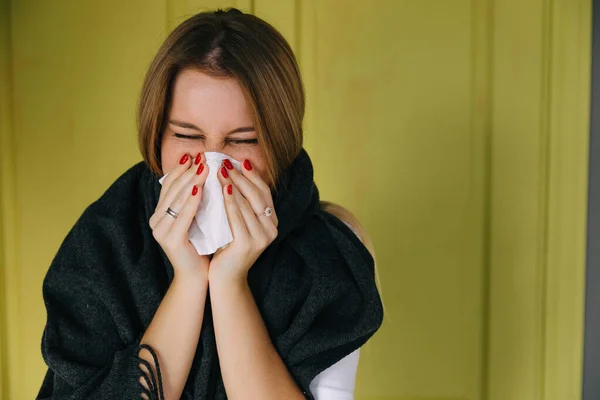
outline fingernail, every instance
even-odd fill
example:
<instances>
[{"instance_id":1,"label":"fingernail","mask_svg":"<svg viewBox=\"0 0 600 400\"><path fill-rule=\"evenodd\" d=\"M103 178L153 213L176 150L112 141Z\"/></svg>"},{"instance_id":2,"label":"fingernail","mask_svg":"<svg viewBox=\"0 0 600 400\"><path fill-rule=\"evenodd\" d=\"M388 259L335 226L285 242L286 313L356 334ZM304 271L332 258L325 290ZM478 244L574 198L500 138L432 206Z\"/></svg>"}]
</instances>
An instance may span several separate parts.
<instances>
[{"instance_id":1,"label":"fingernail","mask_svg":"<svg viewBox=\"0 0 600 400\"><path fill-rule=\"evenodd\" d=\"M194 185L192 191L192 196L193 196L197 195L198 191L198 187Z\"/></svg>"},{"instance_id":2,"label":"fingernail","mask_svg":"<svg viewBox=\"0 0 600 400\"><path fill-rule=\"evenodd\" d=\"M224 178L228 178L228 173L226 168L224 167L222 167L221 170L221 172Z\"/></svg>"},{"instance_id":3,"label":"fingernail","mask_svg":"<svg viewBox=\"0 0 600 400\"><path fill-rule=\"evenodd\" d=\"M196 174L199 175L201 174L204 168L204 164L200 164L200 165L197 170Z\"/></svg>"},{"instance_id":4,"label":"fingernail","mask_svg":"<svg viewBox=\"0 0 600 400\"><path fill-rule=\"evenodd\" d=\"M249 160L245 160L243 166L244 164L245 169L249 171L253 169L253 168L250 161Z\"/></svg>"},{"instance_id":5,"label":"fingernail","mask_svg":"<svg viewBox=\"0 0 600 400\"><path fill-rule=\"evenodd\" d=\"M200 162L202 157L200 152L199 154L198 152L198 156L197 154L195 161L195 165L198 165Z\"/></svg>"},{"instance_id":6,"label":"fingernail","mask_svg":"<svg viewBox=\"0 0 600 400\"><path fill-rule=\"evenodd\" d=\"M229 161L231 160L225 159L224 162L225 167L230 170L234 169L233 168L233 166L231 162Z\"/></svg>"},{"instance_id":7,"label":"fingernail","mask_svg":"<svg viewBox=\"0 0 600 400\"><path fill-rule=\"evenodd\" d=\"M180 161L181 166L182 165L185 164L188 160L188 155L186 154L184 154Z\"/></svg>"},{"instance_id":8,"label":"fingernail","mask_svg":"<svg viewBox=\"0 0 600 400\"><path fill-rule=\"evenodd\" d=\"M230 195L232 195L232 186L230 183L227 188L227 193Z\"/></svg>"}]
</instances>

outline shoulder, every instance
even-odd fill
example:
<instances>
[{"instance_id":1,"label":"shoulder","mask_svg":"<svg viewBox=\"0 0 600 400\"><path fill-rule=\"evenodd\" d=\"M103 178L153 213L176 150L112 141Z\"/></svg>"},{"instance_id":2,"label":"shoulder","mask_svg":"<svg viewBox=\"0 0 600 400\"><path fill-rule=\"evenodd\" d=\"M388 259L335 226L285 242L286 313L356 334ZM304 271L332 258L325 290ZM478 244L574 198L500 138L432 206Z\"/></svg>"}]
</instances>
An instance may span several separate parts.
<instances>
[{"instance_id":1,"label":"shoulder","mask_svg":"<svg viewBox=\"0 0 600 400\"><path fill-rule=\"evenodd\" d=\"M353 227L349 222L342 220L346 226L348 226L355 235L360 239L361 239L359 234L356 228Z\"/></svg>"},{"instance_id":2,"label":"shoulder","mask_svg":"<svg viewBox=\"0 0 600 400\"><path fill-rule=\"evenodd\" d=\"M123 230L139 225L142 214L147 213L144 203L149 199L144 199L144 186L150 183L148 177L149 171L142 161L132 166L119 176L102 194L99 198L87 206L71 230L70 235L93 236L98 238L104 234L114 236Z\"/></svg>"},{"instance_id":3,"label":"shoulder","mask_svg":"<svg viewBox=\"0 0 600 400\"><path fill-rule=\"evenodd\" d=\"M128 212L140 204L144 178L147 178L149 171L142 160L132 166L118 177L105 191L97 200L88 206L84 213L86 216L93 216L99 214L107 216L120 215Z\"/></svg>"},{"instance_id":4,"label":"shoulder","mask_svg":"<svg viewBox=\"0 0 600 400\"><path fill-rule=\"evenodd\" d=\"M332 236L338 237L338 245L342 253L346 254L346 260L350 257L360 257L368 268L370 275L374 280L375 285L379 291L381 286L379 276L377 269L377 261L374 246L370 236L366 230L355 215L340 205L330 202L321 201L321 213L328 215L329 225Z\"/></svg>"},{"instance_id":5,"label":"shoulder","mask_svg":"<svg viewBox=\"0 0 600 400\"><path fill-rule=\"evenodd\" d=\"M342 222L344 227L348 228L353 235L353 239L357 239L360 244L365 247L373 258L375 258L375 253L370 236L355 215L341 205L331 202L325 201L321 201L321 211L331 216L330 220L337 220L338 221L338 230L341 225L339 223Z\"/></svg>"},{"instance_id":6,"label":"shoulder","mask_svg":"<svg viewBox=\"0 0 600 400\"><path fill-rule=\"evenodd\" d=\"M132 239L139 236L139 231L141 227L140 208L142 204L140 198L140 180L145 166L140 162L131 167L117 178L99 198L87 206L78 219L66 235L50 265L49 274L60 274L75 270L99 272L101 265L109 265L112 258L116 257L123 247L129 246Z\"/></svg>"}]
</instances>

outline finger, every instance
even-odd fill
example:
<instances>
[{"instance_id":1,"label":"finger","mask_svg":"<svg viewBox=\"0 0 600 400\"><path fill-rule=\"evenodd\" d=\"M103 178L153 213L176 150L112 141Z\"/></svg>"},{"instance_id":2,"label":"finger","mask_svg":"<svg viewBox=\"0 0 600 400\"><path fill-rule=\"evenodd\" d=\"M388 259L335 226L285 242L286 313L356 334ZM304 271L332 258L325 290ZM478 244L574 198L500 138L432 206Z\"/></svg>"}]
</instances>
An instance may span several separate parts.
<instances>
[{"instance_id":1,"label":"finger","mask_svg":"<svg viewBox=\"0 0 600 400\"><path fill-rule=\"evenodd\" d=\"M162 183L162 187L160 193L156 209L150 220L150 226L154 230L162 218L168 206L172 201L172 196L168 196L175 182L176 182L187 172L188 172L192 164L190 155L185 153L179 161L178 165L168 172Z\"/></svg>"},{"instance_id":2,"label":"finger","mask_svg":"<svg viewBox=\"0 0 600 400\"><path fill-rule=\"evenodd\" d=\"M266 183L261 177L259 173L255 170L250 160L246 159L242 164L242 175L256 186L259 190L263 196L263 198L267 201L267 205L272 207L273 205L272 196L270 187Z\"/></svg>"},{"instance_id":3,"label":"finger","mask_svg":"<svg viewBox=\"0 0 600 400\"><path fill-rule=\"evenodd\" d=\"M233 183L232 182L229 169L227 169L223 162L219 168L218 172L217 173L217 177L224 191L228 187L226 186ZM224 198L226 197L225 195L226 193L224 192Z\"/></svg>"},{"instance_id":4,"label":"finger","mask_svg":"<svg viewBox=\"0 0 600 400\"><path fill-rule=\"evenodd\" d=\"M260 246L266 247L268 239L263 226L260 221L258 221L256 214L249 203L234 184L233 187L233 195L240 210L243 219L249 233L253 240L259 243Z\"/></svg>"},{"instance_id":5,"label":"finger","mask_svg":"<svg viewBox=\"0 0 600 400\"><path fill-rule=\"evenodd\" d=\"M178 163L172 170L166 172L167 175L163 181L161 190L159 198L159 202L163 199L165 195L169 190L174 181L176 181L192 164L192 158L190 154L186 153L183 154Z\"/></svg>"},{"instance_id":6,"label":"finger","mask_svg":"<svg viewBox=\"0 0 600 400\"><path fill-rule=\"evenodd\" d=\"M192 191L193 185L198 186L198 190L201 191L208 175L208 168L206 164L200 163L198 168L194 168L187 171L186 174L190 174L189 178L183 177L180 180L183 185L178 193L174 194L177 187L182 185L179 182L171 186L170 192L165 198L162 205L157 206L157 210L155 214L157 229L159 225L161 230L165 234L170 230L174 223L174 218L166 213L167 209L170 208L175 212L180 213ZM186 221L188 229L191 221ZM167 202L171 200L171 204Z\"/></svg>"},{"instance_id":7,"label":"finger","mask_svg":"<svg viewBox=\"0 0 600 400\"><path fill-rule=\"evenodd\" d=\"M168 214L164 213L160 218L152 230L152 233L157 242L163 246L166 242L170 230L176 219L176 218Z\"/></svg>"},{"instance_id":8,"label":"finger","mask_svg":"<svg viewBox=\"0 0 600 400\"><path fill-rule=\"evenodd\" d=\"M171 187L176 180L188 170L191 165L191 158L186 152L179 161L178 165L168 172L164 180L163 180L156 209L149 222L151 228L155 229L162 217L166 209L163 205L165 202L165 198L169 192Z\"/></svg>"},{"instance_id":9,"label":"finger","mask_svg":"<svg viewBox=\"0 0 600 400\"><path fill-rule=\"evenodd\" d=\"M194 170L190 168L191 164L188 154L183 156L185 157L180 160L182 161L188 156L188 160L180 166L182 167L189 168L182 173L170 173L164 181L160 196L155 211L150 220L150 225L153 230L155 229L164 217L168 207L172 205L177 195L182 190L178 187L187 182L192 176L190 172ZM177 208L172 208L173 210L177 212ZM170 179L169 183L166 179Z\"/></svg>"},{"instance_id":10,"label":"finger","mask_svg":"<svg viewBox=\"0 0 600 400\"><path fill-rule=\"evenodd\" d=\"M231 178L229 172L230 170L225 167L224 162L223 162L219 168L219 170L217 174L217 176L223 188L225 188L227 185L232 183Z\"/></svg>"},{"instance_id":11,"label":"finger","mask_svg":"<svg viewBox=\"0 0 600 400\"><path fill-rule=\"evenodd\" d=\"M265 207L269 204L265 198L264 193L262 193L258 186L257 186L234 168L232 164L226 160L223 165L228 169L231 180L234 185L248 201L255 214L258 214L264 211Z\"/></svg>"},{"instance_id":12,"label":"finger","mask_svg":"<svg viewBox=\"0 0 600 400\"><path fill-rule=\"evenodd\" d=\"M250 160L246 159L242 164L242 173L241 175L254 185L259 191L264 202L261 204L250 198L249 200L256 214L262 214L267 206L273 208L273 213L270 218L276 228L278 225L278 217L275 212L274 204L270 187L266 183L262 178L258 172L254 169ZM240 189L246 198L245 192L240 185Z\"/></svg>"},{"instance_id":13,"label":"finger","mask_svg":"<svg viewBox=\"0 0 600 400\"><path fill-rule=\"evenodd\" d=\"M257 221L262 225L263 231L266 235L269 240L269 244L277 238L278 234L277 224L277 220L272 218L276 215L274 212L271 216L261 215L260 214L256 216Z\"/></svg>"},{"instance_id":14,"label":"finger","mask_svg":"<svg viewBox=\"0 0 600 400\"><path fill-rule=\"evenodd\" d=\"M224 160L222 169L225 173L221 173L220 179L225 186L229 182L233 182L234 186L237 186L241 193L248 201L252 209L256 215L263 213L268 206L274 209L273 202L270 190L259 174L255 173L249 160L245 160L243 164L243 170L247 171L249 175L239 173L228 160ZM270 220L274 225L275 230L278 225L278 218L275 212L270 216ZM227 174L228 178L223 177ZM268 229L272 232L272 228Z\"/></svg>"},{"instance_id":15,"label":"finger","mask_svg":"<svg viewBox=\"0 0 600 400\"><path fill-rule=\"evenodd\" d=\"M249 234L238 205L233 194L233 189L232 184L228 184L223 187L223 193L225 208L228 220L234 239L247 240Z\"/></svg>"},{"instance_id":16,"label":"finger","mask_svg":"<svg viewBox=\"0 0 600 400\"><path fill-rule=\"evenodd\" d=\"M198 168L190 169L191 170L185 173L191 173L191 177L188 182L182 180L183 184L179 185L179 183L176 184L181 187L176 195L168 207L177 212L180 213L187 201L191 193L193 185L197 185L202 189L208 174L208 169L204 163L201 163ZM176 188L175 183L172 188L173 192Z\"/></svg>"},{"instance_id":17,"label":"finger","mask_svg":"<svg viewBox=\"0 0 600 400\"><path fill-rule=\"evenodd\" d=\"M187 186L191 187L195 183L192 183L202 168L206 169L206 165L204 163L200 163L196 168L195 164L194 167L190 168L182 174L174 181L170 185L168 190L161 201L160 199L157 208L158 211L164 213L167 209L169 207L175 211L179 212L179 209L173 207L178 196L182 193L182 189Z\"/></svg>"},{"instance_id":18,"label":"finger","mask_svg":"<svg viewBox=\"0 0 600 400\"><path fill-rule=\"evenodd\" d=\"M181 189L193 176L193 174L198 168L195 163L198 160L202 161L203 155L200 153L195 157L193 165L190 157L181 167L185 167L185 170L172 178L170 172L163 182L164 186L164 193L159 199L158 207L162 207L162 209L166 209L173 201L173 196L177 194ZM179 171L179 166L175 168Z\"/></svg>"},{"instance_id":19,"label":"finger","mask_svg":"<svg viewBox=\"0 0 600 400\"><path fill-rule=\"evenodd\" d=\"M177 237L186 237L197 211L202 199L202 189L197 185L193 185L190 191L190 193L178 216L178 217L172 225L170 231L170 235Z\"/></svg>"}]
</instances>

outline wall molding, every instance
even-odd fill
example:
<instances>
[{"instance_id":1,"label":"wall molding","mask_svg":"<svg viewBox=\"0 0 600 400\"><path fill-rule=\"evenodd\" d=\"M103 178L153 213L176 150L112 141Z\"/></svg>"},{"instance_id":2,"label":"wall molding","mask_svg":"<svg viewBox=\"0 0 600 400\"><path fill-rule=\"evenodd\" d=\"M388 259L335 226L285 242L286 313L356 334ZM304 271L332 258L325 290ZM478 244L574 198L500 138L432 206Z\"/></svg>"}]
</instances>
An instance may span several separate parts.
<instances>
[{"instance_id":1,"label":"wall molding","mask_svg":"<svg viewBox=\"0 0 600 400\"><path fill-rule=\"evenodd\" d=\"M0 0L0 30L0 61L0 105L0 334L0 398L17 398L16 390L20 378L19 337L18 324L10 322L17 320L19 314L18 301L19 276L17 267L16 244L16 222L15 213L17 206L14 196L15 179L14 148L12 125L12 111L11 100L12 96L11 43L11 9L10 0Z\"/></svg>"},{"instance_id":2,"label":"wall molding","mask_svg":"<svg viewBox=\"0 0 600 400\"><path fill-rule=\"evenodd\" d=\"M490 252L490 223L491 209L490 205L491 165L491 128L492 119L490 101L492 94L491 75L492 77L493 44L492 3L488 0L472 0L472 7L472 78L472 98L471 143L473 147L472 174L475 187L481 188L482 193L481 206L472 209L472 221L481 221L482 225L480 229L483 234L481 254L481 307L482 311L481 342L478 389L479 399L485 399L488 391L489 371L489 308L490 272L489 268Z\"/></svg>"},{"instance_id":3,"label":"wall molding","mask_svg":"<svg viewBox=\"0 0 600 400\"><path fill-rule=\"evenodd\" d=\"M545 331L543 372L545 377L543 392L546 400L580 399L582 391L583 334L584 330L587 204L590 93L591 75L591 1L551 0L549 61L550 71L548 78L549 93L548 114L548 181L546 222Z\"/></svg>"},{"instance_id":4,"label":"wall molding","mask_svg":"<svg viewBox=\"0 0 600 400\"><path fill-rule=\"evenodd\" d=\"M581 395L581 378L585 277L585 258L588 174L591 7L590 0L539 0L525 3L512 0L494 4L492 98L492 121L490 244L490 280L488 378L486 400L513 399L552 400L578 399ZM519 17L504 18L511 14Z\"/></svg>"}]
</instances>

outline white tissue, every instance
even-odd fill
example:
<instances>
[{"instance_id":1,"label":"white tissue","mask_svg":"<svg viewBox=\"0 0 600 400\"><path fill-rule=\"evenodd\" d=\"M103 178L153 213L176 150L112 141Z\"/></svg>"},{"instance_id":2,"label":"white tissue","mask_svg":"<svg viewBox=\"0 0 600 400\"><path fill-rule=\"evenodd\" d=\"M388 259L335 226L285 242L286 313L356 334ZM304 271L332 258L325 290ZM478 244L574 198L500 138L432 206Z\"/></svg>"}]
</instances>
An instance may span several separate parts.
<instances>
[{"instance_id":1,"label":"white tissue","mask_svg":"<svg viewBox=\"0 0 600 400\"><path fill-rule=\"evenodd\" d=\"M189 239L199 255L206 255L215 253L219 248L224 247L234 240L232 234L228 221L225 209L222 188L217 176L218 171L224 159L229 159L235 168L239 171L241 170L241 163L225 154L217 152L204 152L209 171L208 176L204 185L202 199L194 219L193 219L188 232ZM168 173L158 180L162 184Z\"/></svg>"}]
</instances>

